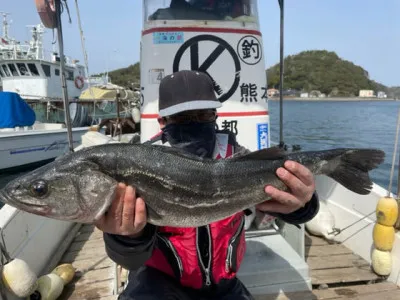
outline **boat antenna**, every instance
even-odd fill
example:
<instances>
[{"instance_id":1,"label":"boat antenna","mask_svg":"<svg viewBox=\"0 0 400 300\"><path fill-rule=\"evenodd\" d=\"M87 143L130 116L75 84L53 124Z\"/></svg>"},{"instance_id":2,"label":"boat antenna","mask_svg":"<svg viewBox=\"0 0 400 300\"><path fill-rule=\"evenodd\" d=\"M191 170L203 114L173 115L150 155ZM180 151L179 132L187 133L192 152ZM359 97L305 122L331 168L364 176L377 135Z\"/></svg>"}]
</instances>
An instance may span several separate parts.
<instances>
[{"instance_id":1,"label":"boat antenna","mask_svg":"<svg viewBox=\"0 0 400 300\"><path fill-rule=\"evenodd\" d=\"M279 85L280 103L280 128L279 147L283 147L284 146L283 135L283 87L284 59L284 0L278 0L280 8L280 81Z\"/></svg>"},{"instance_id":2,"label":"boat antenna","mask_svg":"<svg viewBox=\"0 0 400 300\"><path fill-rule=\"evenodd\" d=\"M91 96L94 100L93 105L94 106L93 111L93 115L92 120L96 119L95 118L96 112L96 106L97 102L95 98L93 90L91 86L89 68L88 57L87 52L85 48L85 39L83 31L82 26L78 1L79 0L75 0L75 4L76 8L78 22L80 35L81 39L81 45L85 63L86 74L88 86L88 89Z\"/></svg>"},{"instance_id":3,"label":"boat antenna","mask_svg":"<svg viewBox=\"0 0 400 300\"><path fill-rule=\"evenodd\" d=\"M59 50L60 58L61 80L63 94L64 108L64 112L67 129L68 133L68 137L69 151L74 153L73 146L72 131L70 114L68 97L67 86L65 75L65 59L64 55L63 36L62 30L61 9L61 0L55 0L56 13L57 27L57 31Z\"/></svg>"},{"instance_id":4,"label":"boat antenna","mask_svg":"<svg viewBox=\"0 0 400 300\"><path fill-rule=\"evenodd\" d=\"M2 21L3 29L3 36L7 41L9 38L8 34L9 32L9 24L7 20L7 15L10 15L10 13L4 12L1 11L0 13L3 17L3 23Z\"/></svg>"}]
</instances>

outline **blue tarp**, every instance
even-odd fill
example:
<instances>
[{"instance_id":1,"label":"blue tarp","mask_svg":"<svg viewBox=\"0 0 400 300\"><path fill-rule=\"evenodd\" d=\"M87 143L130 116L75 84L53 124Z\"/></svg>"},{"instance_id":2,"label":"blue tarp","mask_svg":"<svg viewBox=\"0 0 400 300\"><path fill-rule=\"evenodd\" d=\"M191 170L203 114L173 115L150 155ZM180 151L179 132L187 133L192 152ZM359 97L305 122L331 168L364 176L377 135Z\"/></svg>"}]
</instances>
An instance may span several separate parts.
<instances>
[{"instance_id":1,"label":"blue tarp","mask_svg":"<svg viewBox=\"0 0 400 300\"><path fill-rule=\"evenodd\" d=\"M17 126L30 126L34 124L36 117L34 110L16 93L10 92L0 92L0 128L13 128Z\"/></svg>"}]
</instances>

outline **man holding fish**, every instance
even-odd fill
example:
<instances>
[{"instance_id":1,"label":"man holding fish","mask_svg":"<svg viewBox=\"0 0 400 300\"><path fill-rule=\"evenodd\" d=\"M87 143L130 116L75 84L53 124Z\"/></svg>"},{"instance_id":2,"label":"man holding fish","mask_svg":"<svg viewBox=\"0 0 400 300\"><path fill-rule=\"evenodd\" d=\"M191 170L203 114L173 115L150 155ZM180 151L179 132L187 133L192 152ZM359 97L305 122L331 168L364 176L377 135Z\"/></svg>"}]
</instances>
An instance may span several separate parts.
<instances>
[{"instance_id":1,"label":"man holding fish","mask_svg":"<svg viewBox=\"0 0 400 300\"><path fill-rule=\"evenodd\" d=\"M104 239L108 255L114 261L130 271L129 283L118 299L253 299L249 292L236 276L245 252L244 216L246 211L239 212L225 219L203 226L195 228L158 227L147 222L147 214L144 199L137 197L135 189L119 182L116 195L109 210L95 225L104 232ZM164 78L160 84L159 96L160 133L147 143L176 147L198 156L217 159L224 159L234 155L246 154L250 151L239 145L231 132L216 130L216 109L222 106L216 97L211 79L204 73L193 71L180 71ZM272 186L265 186L265 199L273 198L256 206L258 210L272 215L292 224L302 224L313 218L317 212L319 207L313 174L309 169L298 162L287 160L282 168L278 168L277 175L288 187L289 193Z\"/></svg>"}]
</instances>

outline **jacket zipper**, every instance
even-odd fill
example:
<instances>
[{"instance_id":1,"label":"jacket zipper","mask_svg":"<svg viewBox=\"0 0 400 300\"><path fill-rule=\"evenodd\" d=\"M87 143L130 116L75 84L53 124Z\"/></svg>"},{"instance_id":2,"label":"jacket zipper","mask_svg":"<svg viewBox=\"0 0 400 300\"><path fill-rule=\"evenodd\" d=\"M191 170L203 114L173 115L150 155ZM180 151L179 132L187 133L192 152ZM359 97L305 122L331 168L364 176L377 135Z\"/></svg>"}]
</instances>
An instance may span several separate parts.
<instances>
[{"instance_id":1,"label":"jacket zipper","mask_svg":"<svg viewBox=\"0 0 400 300\"><path fill-rule=\"evenodd\" d=\"M210 286L211 284L211 277L210 273L211 265L211 261L212 253L211 255L212 250L211 239L211 234L209 225L207 225L207 235L209 248L208 263L206 268L205 266L202 259L198 241L199 230L197 227L197 237L196 246L199 257L199 260L202 268L205 274L205 278L206 280L205 284L206 286Z\"/></svg>"},{"instance_id":2,"label":"jacket zipper","mask_svg":"<svg viewBox=\"0 0 400 300\"><path fill-rule=\"evenodd\" d=\"M232 261L233 245L239 235L242 231L244 225L245 219L243 216L241 219L241 222L234 236L230 239L229 243L228 250L225 267L226 272L229 273L230 269L232 265Z\"/></svg>"},{"instance_id":3,"label":"jacket zipper","mask_svg":"<svg viewBox=\"0 0 400 300\"><path fill-rule=\"evenodd\" d=\"M174 255L178 265L180 273L180 276L182 276L183 268L181 260L178 255L175 248L173 246L170 240L160 235L159 236L159 237L173 253L173 255Z\"/></svg>"}]
</instances>

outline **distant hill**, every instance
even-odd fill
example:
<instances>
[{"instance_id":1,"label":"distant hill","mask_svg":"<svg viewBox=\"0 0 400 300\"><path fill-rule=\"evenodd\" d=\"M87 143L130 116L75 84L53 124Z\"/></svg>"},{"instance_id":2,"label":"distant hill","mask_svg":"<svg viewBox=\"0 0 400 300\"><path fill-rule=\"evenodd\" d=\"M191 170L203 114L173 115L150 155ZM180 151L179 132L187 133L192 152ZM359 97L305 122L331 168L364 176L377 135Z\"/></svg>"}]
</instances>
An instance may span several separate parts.
<instances>
[{"instance_id":1,"label":"distant hill","mask_svg":"<svg viewBox=\"0 0 400 300\"><path fill-rule=\"evenodd\" d=\"M370 79L367 71L361 67L340 58L336 53L323 50L317 50L313 51L305 51L295 55L290 55L285 58L284 62L285 66L284 89L291 89L300 91L309 92L316 90L331 96L359 96L359 89L371 89L375 91L385 91L390 98L396 97L400 99L400 87L388 87L375 81ZM108 73L112 82L125 87L140 87L140 67L139 62L125 68L114 70ZM266 70L267 74L268 87L279 88L279 64L277 64Z\"/></svg>"},{"instance_id":2,"label":"distant hill","mask_svg":"<svg viewBox=\"0 0 400 300\"><path fill-rule=\"evenodd\" d=\"M400 96L400 88L391 88L370 79L367 71L351 62L340 58L336 53L323 50L316 50L314 51L307 51L301 52L295 55L289 55L284 60L284 89L291 89L306 92L317 90L327 95L334 96L354 97L359 95L359 90L365 89L368 90L374 90L375 94L379 91L383 91L387 93L389 97L397 95ZM279 89L279 63L267 69L268 87L270 88L274 87Z\"/></svg>"},{"instance_id":3,"label":"distant hill","mask_svg":"<svg viewBox=\"0 0 400 300\"><path fill-rule=\"evenodd\" d=\"M139 87L140 85L140 64L138 63L133 64L135 65L131 65L125 68L118 69L111 71L108 73L112 83L122 86L126 88L133 87ZM105 74L103 73L94 75L92 76L97 76Z\"/></svg>"}]
</instances>

